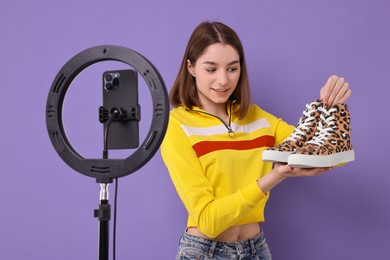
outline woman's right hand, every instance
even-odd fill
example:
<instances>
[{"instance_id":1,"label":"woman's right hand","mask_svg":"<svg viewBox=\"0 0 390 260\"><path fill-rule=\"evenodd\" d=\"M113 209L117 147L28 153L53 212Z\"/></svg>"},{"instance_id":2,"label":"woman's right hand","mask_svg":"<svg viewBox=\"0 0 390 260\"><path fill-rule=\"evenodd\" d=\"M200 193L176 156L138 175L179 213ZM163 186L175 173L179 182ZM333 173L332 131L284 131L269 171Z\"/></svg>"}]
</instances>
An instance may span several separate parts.
<instances>
[{"instance_id":1,"label":"woman's right hand","mask_svg":"<svg viewBox=\"0 0 390 260\"><path fill-rule=\"evenodd\" d=\"M349 83L342 77L340 77L336 75L331 75L328 79L324 86L321 88L320 93L320 97L326 105L327 110L328 109L332 107L336 104L340 104L345 102L351 95L351 90L349 87Z\"/></svg>"}]
</instances>

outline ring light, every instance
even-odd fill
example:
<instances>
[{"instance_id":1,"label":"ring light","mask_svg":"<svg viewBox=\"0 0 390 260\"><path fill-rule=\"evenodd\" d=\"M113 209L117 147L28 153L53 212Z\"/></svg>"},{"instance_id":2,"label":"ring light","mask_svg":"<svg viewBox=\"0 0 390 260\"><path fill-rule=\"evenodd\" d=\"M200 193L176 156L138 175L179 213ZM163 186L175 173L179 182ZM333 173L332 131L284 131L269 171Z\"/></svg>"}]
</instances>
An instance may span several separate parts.
<instances>
[{"instance_id":1,"label":"ring light","mask_svg":"<svg viewBox=\"0 0 390 260\"><path fill-rule=\"evenodd\" d=\"M162 77L154 66L144 57L138 53L130 49L124 47L111 45L102 45L93 47L81 52L75 56L64 65L55 78L53 82L47 99L46 112L46 123L48 132L52 143L59 156L72 168L78 172L87 176L96 178L97 182L104 183L110 183L114 178L123 177L132 173L140 168L149 161L158 149L162 141L166 131L169 117L169 102L167 92ZM150 129L144 141L135 152L125 159L88 159L83 157L77 153L68 140L63 127L62 116L62 109L65 95L74 78L83 70L94 63L110 60L123 62L131 66L143 77L149 88L153 103L153 116Z\"/></svg>"}]
</instances>

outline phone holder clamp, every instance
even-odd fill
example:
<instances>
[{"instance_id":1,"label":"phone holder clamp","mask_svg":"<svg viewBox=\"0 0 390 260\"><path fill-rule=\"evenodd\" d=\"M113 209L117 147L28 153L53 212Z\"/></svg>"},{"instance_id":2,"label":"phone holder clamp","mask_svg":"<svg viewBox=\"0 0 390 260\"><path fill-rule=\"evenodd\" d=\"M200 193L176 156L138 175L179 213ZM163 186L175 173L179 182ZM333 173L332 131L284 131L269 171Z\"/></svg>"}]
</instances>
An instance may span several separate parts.
<instances>
[{"instance_id":1,"label":"phone holder clamp","mask_svg":"<svg viewBox=\"0 0 390 260\"><path fill-rule=\"evenodd\" d=\"M138 105L134 107L125 107L115 106L110 109L106 109L105 107L101 106L99 108L99 120L102 124L110 119L110 117L114 117L113 121L126 121L133 120L140 121L141 119L140 106Z\"/></svg>"}]
</instances>

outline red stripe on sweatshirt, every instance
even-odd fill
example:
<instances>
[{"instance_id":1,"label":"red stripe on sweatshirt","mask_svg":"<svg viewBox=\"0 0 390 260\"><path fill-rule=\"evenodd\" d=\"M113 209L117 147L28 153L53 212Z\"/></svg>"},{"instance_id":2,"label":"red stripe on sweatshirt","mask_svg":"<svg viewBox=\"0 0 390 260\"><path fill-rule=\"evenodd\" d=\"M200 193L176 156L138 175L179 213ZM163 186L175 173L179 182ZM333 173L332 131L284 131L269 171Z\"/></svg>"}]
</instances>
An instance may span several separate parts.
<instances>
[{"instance_id":1,"label":"red stripe on sweatshirt","mask_svg":"<svg viewBox=\"0 0 390 260\"><path fill-rule=\"evenodd\" d=\"M234 141L205 141L194 144L193 147L199 158L204 155L214 151L231 149L229 150L247 150L257 148L266 147L270 147L274 146L275 140L274 136L262 136L252 140Z\"/></svg>"}]
</instances>

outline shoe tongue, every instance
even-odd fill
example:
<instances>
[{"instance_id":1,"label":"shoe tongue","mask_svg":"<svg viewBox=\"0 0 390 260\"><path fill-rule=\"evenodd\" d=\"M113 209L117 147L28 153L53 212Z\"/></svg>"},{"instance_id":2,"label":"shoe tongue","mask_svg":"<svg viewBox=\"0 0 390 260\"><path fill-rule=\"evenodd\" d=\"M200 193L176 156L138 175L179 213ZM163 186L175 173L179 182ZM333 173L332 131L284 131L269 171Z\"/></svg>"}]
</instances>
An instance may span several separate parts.
<instances>
[{"instance_id":1,"label":"shoe tongue","mask_svg":"<svg viewBox=\"0 0 390 260\"><path fill-rule=\"evenodd\" d=\"M323 102L322 101L318 99L318 100L313 101L311 104L312 104L312 108L316 109L324 106Z\"/></svg>"},{"instance_id":2,"label":"shoe tongue","mask_svg":"<svg viewBox=\"0 0 390 260\"><path fill-rule=\"evenodd\" d=\"M324 108L323 109L325 113L322 113L326 116L324 117L329 117L331 116L340 109L339 106L340 105L335 104L337 105L335 105L332 107L328 109Z\"/></svg>"},{"instance_id":3,"label":"shoe tongue","mask_svg":"<svg viewBox=\"0 0 390 260\"><path fill-rule=\"evenodd\" d=\"M330 127L334 129L337 125L338 115L336 112L338 111L338 106L336 105L330 109L325 112L327 113L323 113L324 119L325 119L323 122L323 128L325 128Z\"/></svg>"},{"instance_id":4,"label":"shoe tongue","mask_svg":"<svg viewBox=\"0 0 390 260\"><path fill-rule=\"evenodd\" d=\"M340 109L340 105L339 104L335 104L331 109L333 108L337 110L336 111Z\"/></svg>"}]
</instances>

